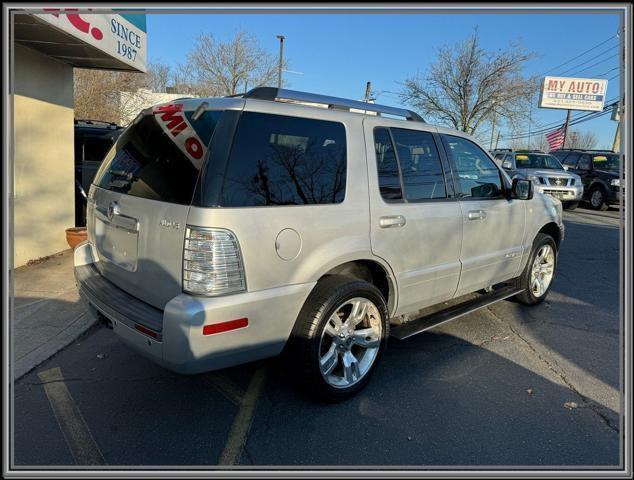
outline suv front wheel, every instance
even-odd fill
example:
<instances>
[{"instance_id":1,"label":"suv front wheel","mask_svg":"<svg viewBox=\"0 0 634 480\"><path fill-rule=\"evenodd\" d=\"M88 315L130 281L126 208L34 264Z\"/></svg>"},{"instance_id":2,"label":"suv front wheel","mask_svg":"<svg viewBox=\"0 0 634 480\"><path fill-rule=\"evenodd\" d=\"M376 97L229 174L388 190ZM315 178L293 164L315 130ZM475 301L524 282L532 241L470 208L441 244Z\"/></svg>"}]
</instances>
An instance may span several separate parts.
<instances>
[{"instance_id":1,"label":"suv front wheel","mask_svg":"<svg viewBox=\"0 0 634 480\"><path fill-rule=\"evenodd\" d=\"M289 341L288 355L295 379L326 400L342 400L355 394L367 384L386 346L389 333L388 311L383 295L376 287L365 281L343 276L328 276L320 281L303 306Z\"/></svg>"}]
</instances>

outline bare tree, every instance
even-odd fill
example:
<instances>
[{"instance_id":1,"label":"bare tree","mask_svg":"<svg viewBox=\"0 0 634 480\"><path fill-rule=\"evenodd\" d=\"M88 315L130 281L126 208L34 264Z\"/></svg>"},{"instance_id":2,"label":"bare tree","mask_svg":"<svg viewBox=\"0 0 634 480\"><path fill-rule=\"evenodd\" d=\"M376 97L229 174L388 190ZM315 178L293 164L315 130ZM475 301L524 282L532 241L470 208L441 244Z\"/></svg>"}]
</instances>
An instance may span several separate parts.
<instances>
[{"instance_id":1,"label":"bare tree","mask_svg":"<svg viewBox=\"0 0 634 480\"><path fill-rule=\"evenodd\" d=\"M525 52L518 44L511 44L507 49L494 52L485 51L480 45L477 29L470 38L450 47L446 46L439 49L434 63L430 67L427 77L412 77L405 80L402 98L425 115L439 122L473 135L482 125L492 122L495 115L497 123L503 121L512 126L525 117L530 100L539 87L536 78L526 78L521 74L524 63L533 57L532 53Z\"/></svg>"},{"instance_id":2,"label":"bare tree","mask_svg":"<svg viewBox=\"0 0 634 480\"><path fill-rule=\"evenodd\" d=\"M238 31L233 38L226 42L222 42L215 39L212 34L204 33L199 36L188 55L188 67L195 76L200 88L206 91L208 95L233 95L250 88L273 83L277 75L278 61L275 57L259 46L255 38L249 33L242 31Z\"/></svg>"},{"instance_id":3,"label":"bare tree","mask_svg":"<svg viewBox=\"0 0 634 480\"><path fill-rule=\"evenodd\" d=\"M570 148L591 149L595 148L598 142L596 134L590 131L578 132L580 131L569 131L567 135L565 148Z\"/></svg>"},{"instance_id":4,"label":"bare tree","mask_svg":"<svg viewBox=\"0 0 634 480\"><path fill-rule=\"evenodd\" d=\"M158 61L147 64L147 87L156 92L166 92L168 87L172 86L174 74L170 65Z\"/></svg>"},{"instance_id":5,"label":"bare tree","mask_svg":"<svg viewBox=\"0 0 634 480\"><path fill-rule=\"evenodd\" d=\"M74 73L74 103L75 117L81 119L87 119L119 123L121 118L122 105L119 99L119 91L136 92L140 89L148 87L148 74L133 72L126 72L75 68Z\"/></svg>"}]
</instances>

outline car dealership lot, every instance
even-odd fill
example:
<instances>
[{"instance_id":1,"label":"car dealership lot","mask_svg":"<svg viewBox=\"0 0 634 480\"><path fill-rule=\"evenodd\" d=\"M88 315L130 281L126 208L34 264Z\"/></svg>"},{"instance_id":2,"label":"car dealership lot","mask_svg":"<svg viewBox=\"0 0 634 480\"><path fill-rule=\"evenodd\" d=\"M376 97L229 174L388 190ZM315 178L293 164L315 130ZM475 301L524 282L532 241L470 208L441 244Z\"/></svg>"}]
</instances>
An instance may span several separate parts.
<instances>
[{"instance_id":1,"label":"car dealership lot","mask_svg":"<svg viewBox=\"0 0 634 480\"><path fill-rule=\"evenodd\" d=\"M321 404L290 386L283 363L276 359L192 377L174 375L132 352L104 327L95 328L17 382L14 389L14 433L13 456L16 467L87 464L169 466L262 465L319 466L465 466L488 465L547 466L617 466L619 462L620 399L619 240L619 210L596 212L581 208L564 214L567 231L553 290L547 301L533 309L507 300L403 342L391 341L384 360L367 388L351 400L337 404Z\"/></svg>"}]
</instances>

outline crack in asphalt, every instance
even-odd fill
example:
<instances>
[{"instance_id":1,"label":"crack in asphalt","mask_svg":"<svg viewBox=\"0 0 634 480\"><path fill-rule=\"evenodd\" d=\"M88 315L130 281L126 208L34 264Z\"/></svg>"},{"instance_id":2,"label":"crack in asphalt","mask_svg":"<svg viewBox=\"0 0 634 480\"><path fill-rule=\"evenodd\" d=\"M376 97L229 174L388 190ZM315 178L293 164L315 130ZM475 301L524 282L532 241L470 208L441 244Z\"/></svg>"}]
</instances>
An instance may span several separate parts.
<instances>
[{"instance_id":1,"label":"crack in asphalt","mask_svg":"<svg viewBox=\"0 0 634 480\"><path fill-rule=\"evenodd\" d=\"M618 433L620 432L619 426L613 424L606 414L602 411L603 407L590 400L577 389L572 382L568 380L566 376L563 372L563 368L554 361L550 361L543 357L541 353L525 338L508 323L505 322L493 311L488 307L486 308L497 321L503 324L517 337L524 342L537 357L544 364L574 393L582 400L582 404L581 408L588 408L598 416L605 424L609 428Z\"/></svg>"}]
</instances>

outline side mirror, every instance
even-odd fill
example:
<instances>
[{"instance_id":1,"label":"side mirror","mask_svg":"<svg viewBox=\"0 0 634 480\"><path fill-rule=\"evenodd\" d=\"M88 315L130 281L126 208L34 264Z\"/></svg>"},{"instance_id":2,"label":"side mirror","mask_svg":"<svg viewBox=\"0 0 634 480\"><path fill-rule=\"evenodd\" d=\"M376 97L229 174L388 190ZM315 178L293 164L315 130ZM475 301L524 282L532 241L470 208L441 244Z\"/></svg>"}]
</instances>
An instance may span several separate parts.
<instances>
[{"instance_id":1,"label":"side mirror","mask_svg":"<svg viewBox=\"0 0 634 480\"><path fill-rule=\"evenodd\" d=\"M564 170L568 171L569 170L569 166L567 165L562 165Z\"/></svg>"},{"instance_id":2,"label":"side mirror","mask_svg":"<svg viewBox=\"0 0 634 480\"><path fill-rule=\"evenodd\" d=\"M512 181L512 186L511 190L512 198L523 200L529 200L533 198L533 185L532 181L518 178L514 178Z\"/></svg>"},{"instance_id":3,"label":"side mirror","mask_svg":"<svg viewBox=\"0 0 634 480\"><path fill-rule=\"evenodd\" d=\"M502 168L509 170L513 167L512 166L511 162L507 160L502 163Z\"/></svg>"}]
</instances>

